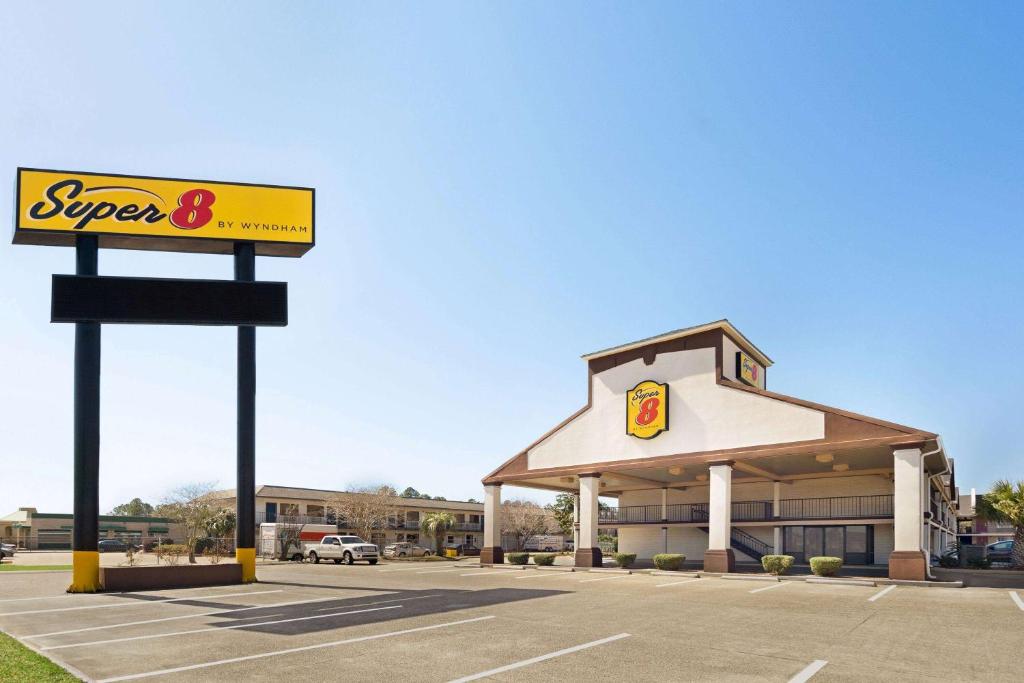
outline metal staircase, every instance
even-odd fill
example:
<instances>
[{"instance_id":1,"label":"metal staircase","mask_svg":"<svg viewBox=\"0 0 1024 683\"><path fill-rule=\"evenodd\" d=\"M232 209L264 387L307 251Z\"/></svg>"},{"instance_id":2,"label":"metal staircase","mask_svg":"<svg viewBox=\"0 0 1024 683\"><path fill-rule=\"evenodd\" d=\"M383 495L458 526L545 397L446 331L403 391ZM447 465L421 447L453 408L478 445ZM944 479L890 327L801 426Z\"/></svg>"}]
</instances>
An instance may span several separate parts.
<instances>
[{"instance_id":1,"label":"metal staircase","mask_svg":"<svg viewBox=\"0 0 1024 683\"><path fill-rule=\"evenodd\" d=\"M760 563L761 558L765 555L774 553L772 545L768 544L745 532L736 528L731 529L730 542L731 547L749 556L756 561ZM703 532L708 533L708 527L699 527Z\"/></svg>"}]
</instances>

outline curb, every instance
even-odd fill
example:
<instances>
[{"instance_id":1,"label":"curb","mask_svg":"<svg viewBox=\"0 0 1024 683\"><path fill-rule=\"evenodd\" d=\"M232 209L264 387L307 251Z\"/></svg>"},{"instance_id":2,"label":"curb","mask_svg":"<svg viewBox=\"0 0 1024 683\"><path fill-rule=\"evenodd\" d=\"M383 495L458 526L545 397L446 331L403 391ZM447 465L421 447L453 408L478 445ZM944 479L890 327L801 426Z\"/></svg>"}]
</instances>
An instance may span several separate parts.
<instances>
[{"instance_id":1,"label":"curb","mask_svg":"<svg viewBox=\"0 0 1024 683\"><path fill-rule=\"evenodd\" d=\"M701 578L702 574L698 572L666 571L667 570L649 570L645 573L652 576L665 576L689 578Z\"/></svg>"},{"instance_id":2,"label":"curb","mask_svg":"<svg viewBox=\"0 0 1024 683\"><path fill-rule=\"evenodd\" d=\"M769 582L780 582L779 578L775 576L736 574L725 573L720 575L720 578L730 580L766 581Z\"/></svg>"},{"instance_id":3,"label":"curb","mask_svg":"<svg viewBox=\"0 0 1024 683\"><path fill-rule=\"evenodd\" d=\"M569 573L576 571L575 567L544 566L533 566L533 570L540 571L554 572Z\"/></svg>"},{"instance_id":4,"label":"curb","mask_svg":"<svg viewBox=\"0 0 1024 683\"><path fill-rule=\"evenodd\" d=\"M634 572L630 569L608 568L598 568L594 567L594 568L585 569L582 571L586 571L596 573L623 574L631 574Z\"/></svg>"},{"instance_id":5,"label":"curb","mask_svg":"<svg viewBox=\"0 0 1024 683\"><path fill-rule=\"evenodd\" d=\"M821 577L809 577L804 581L808 583L821 584L846 585L860 586L877 587L877 582L865 579L852 579Z\"/></svg>"}]
</instances>

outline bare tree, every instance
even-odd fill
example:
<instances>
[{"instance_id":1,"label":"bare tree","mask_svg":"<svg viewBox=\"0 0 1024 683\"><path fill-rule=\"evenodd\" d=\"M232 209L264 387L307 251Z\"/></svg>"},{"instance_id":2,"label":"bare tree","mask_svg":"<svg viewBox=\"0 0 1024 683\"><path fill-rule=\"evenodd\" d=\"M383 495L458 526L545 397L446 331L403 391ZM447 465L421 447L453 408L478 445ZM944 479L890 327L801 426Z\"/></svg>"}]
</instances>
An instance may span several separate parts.
<instances>
[{"instance_id":1,"label":"bare tree","mask_svg":"<svg viewBox=\"0 0 1024 683\"><path fill-rule=\"evenodd\" d=\"M329 515L333 513L336 517L338 526L351 529L363 540L371 541L374 533L387 529L389 524L397 515L397 492L392 486L379 485L361 488L350 492L342 492L329 497L325 503Z\"/></svg>"},{"instance_id":2,"label":"bare tree","mask_svg":"<svg viewBox=\"0 0 1024 683\"><path fill-rule=\"evenodd\" d=\"M195 552L197 541L207 535L208 529L217 516L219 508L211 503L206 496L215 490L213 482L187 484L171 492L157 509L157 513L161 516L167 517L180 524L184 531L184 544L187 549L190 563L196 563Z\"/></svg>"},{"instance_id":3,"label":"bare tree","mask_svg":"<svg viewBox=\"0 0 1024 683\"><path fill-rule=\"evenodd\" d=\"M503 537L508 536L514 539L515 550L522 551L530 538L534 536L548 533L550 520L549 513L536 503L524 500L509 500L503 502L501 508L501 532Z\"/></svg>"}]
</instances>

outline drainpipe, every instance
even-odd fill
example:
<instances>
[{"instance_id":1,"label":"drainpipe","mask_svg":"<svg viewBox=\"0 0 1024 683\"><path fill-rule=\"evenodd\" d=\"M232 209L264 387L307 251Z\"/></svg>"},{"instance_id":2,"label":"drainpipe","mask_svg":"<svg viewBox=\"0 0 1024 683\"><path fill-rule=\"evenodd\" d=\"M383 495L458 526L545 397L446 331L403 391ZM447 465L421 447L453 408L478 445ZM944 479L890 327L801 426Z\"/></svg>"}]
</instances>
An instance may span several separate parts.
<instances>
[{"instance_id":1,"label":"drainpipe","mask_svg":"<svg viewBox=\"0 0 1024 683\"><path fill-rule=\"evenodd\" d=\"M926 549L926 578L934 580L935 578L932 573L930 564L931 536L931 525L922 525L922 544ZM926 489L928 494L927 498L928 510L930 511L932 481L937 477L947 474L949 471L948 463L943 470L935 474L928 476ZM921 457L922 465L921 470L923 478L924 476L924 458L931 455L944 451L941 436L936 436L936 447L933 451L922 452Z\"/></svg>"}]
</instances>

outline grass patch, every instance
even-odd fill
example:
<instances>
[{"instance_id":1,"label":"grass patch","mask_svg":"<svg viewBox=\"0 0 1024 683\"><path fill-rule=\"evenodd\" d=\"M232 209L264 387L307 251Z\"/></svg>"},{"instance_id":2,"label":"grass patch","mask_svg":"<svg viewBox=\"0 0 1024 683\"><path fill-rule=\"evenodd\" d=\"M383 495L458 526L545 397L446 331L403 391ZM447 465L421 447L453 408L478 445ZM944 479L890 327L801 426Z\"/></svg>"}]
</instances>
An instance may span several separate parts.
<instances>
[{"instance_id":1,"label":"grass patch","mask_svg":"<svg viewBox=\"0 0 1024 683\"><path fill-rule=\"evenodd\" d=\"M0 633L0 680L10 683L23 683L52 682L56 683L75 682L80 680L44 657L32 651L5 634Z\"/></svg>"},{"instance_id":2,"label":"grass patch","mask_svg":"<svg viewBox=\"0 0 1024 683\"><path fill-rule=\"evenodd\" d=\"M20 565L8 564L4 564L0 564L0 572L9 571L32 571L55 570L71 570L73 565Z\"/></svg>"}]
</instances>

